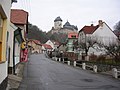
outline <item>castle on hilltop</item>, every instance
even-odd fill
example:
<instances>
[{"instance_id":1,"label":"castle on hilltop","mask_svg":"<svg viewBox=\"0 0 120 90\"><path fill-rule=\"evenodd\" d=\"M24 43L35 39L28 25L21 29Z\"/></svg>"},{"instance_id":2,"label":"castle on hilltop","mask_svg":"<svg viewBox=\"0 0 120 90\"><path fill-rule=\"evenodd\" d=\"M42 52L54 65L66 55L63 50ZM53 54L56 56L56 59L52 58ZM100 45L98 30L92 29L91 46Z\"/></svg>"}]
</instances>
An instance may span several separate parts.
<instances>
[{"instance_id":1,"label":"castle on hilltop","mask_svg":"<svg viewBox=\"0 0 120 90\"><path fill-rule=\"evenodd\" d=\"M78 30L77 26L72 25L67 21L63 26L62 23L63 20L59 17L57 17L54 21L54 27L51 27L53 28L49 31L53 34L56 33L62 33L67 34L73 32L77 32Z\"/></svg>"}]
</instances>

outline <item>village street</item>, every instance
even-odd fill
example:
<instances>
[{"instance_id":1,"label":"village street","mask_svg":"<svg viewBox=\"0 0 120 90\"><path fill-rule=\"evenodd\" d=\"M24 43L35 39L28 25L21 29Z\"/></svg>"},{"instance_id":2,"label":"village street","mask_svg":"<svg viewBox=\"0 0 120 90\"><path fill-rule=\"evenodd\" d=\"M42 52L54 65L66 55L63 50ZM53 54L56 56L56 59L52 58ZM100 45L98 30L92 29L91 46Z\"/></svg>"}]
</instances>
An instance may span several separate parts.
<instances>
[{"instance_id":1,"label":"village street","mask_svg":"<svg viewBox=\"0 0 120 90\"><path fill-rule=\"evenodd\" d=\"M50 60L51 59L46 58L44 54L40 54L36 55L35 54L31 55L28 62L25 67L23 79L20 85L19 90L120 90L120 81L111 77L98 74L93 73L89 71L83 70L79 68L75 68L71 66L54 61Z\"/></svg>"}]
</instances>

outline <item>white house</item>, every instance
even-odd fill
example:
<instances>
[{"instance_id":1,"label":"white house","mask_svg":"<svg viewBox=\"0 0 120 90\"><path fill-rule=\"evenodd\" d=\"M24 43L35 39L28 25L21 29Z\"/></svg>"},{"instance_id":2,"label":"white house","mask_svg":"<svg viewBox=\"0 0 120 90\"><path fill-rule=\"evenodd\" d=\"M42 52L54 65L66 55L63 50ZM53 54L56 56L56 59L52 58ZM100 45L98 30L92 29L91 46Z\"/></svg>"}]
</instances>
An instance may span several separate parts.
<instances>
[{"instance_id":1,"label":"white house","mask_svg":"<svg viewBox=\"0 0 120 90\"><path fill-rule=\"evenodd\" d=\"M52 51L53 48L49 45L47 44L42 44L42 51L43 53L47 52Z\"/></svg>"},{"instance_id":2,"label":"white house","mask_svg":"<svg viewBox=\"0 0 120 90\"><path fill-rule=\"evenodd\" d=\"M49 40L44 44L47 44L51 46L53 48L52 51L56 49L58 49L59 44L60 43L53 40Z\"/></svg>"},{"instance_id":3,"label":"white house","mask_svg":"<svg viewBox=\"0 0 120 90\"><path fill-rule=\"evenodd\" d=\"M50 45L53 49L54 50L55 49L54 44L51 40L49 40L44 44L46 44Z\"/></svg>"},{"instance_id":4,"label":"white house","mask_svg":"<svg viewBox=\"0 0 120 90\"><path fill-rule=\"evenodd\" d=\"M111 28L104 22L101 20L99 20L98 23L98 25L94 26L92 23L91 26L84 26L79 32L78 42L80 46L80 43L84 43L82 42L86 43L86 47L89 43L87 43L88 40L92 42L96 41L105 45L109 45L111 43L115 43L117 41L117 37L113 32ZM95 48L91 47L89 48L88 55L92 54L93 53L97 55L104 54L105 54L104 49L99 50L99 47L95 44L93 45L94 47ZM85 53L83 51L80 53Z\"/></svg>"},{"instance_id":5,"label":"white house","mask_svg":"<svg viewBox=\"0 0 120 90\"><path fill-rule=\"evenodd\" d=\"M8 40L8 73L11 74L15 74L15 71L17 67L16 66L20 61L20 52L21 44L23 41L21 30L21 29L14 25L15 24L10 23L9 37Z\"/></svg>"}]
</instances>

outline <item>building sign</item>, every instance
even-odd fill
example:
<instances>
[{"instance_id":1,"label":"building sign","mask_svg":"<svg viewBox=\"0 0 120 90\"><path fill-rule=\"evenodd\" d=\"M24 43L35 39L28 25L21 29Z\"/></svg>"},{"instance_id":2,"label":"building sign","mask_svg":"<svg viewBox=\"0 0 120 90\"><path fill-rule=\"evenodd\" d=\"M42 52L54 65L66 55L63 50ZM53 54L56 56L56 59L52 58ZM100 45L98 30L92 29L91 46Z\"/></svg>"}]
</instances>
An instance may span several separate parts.
<instances>
[{"instance_id":1,"label":"building sign","mask_svg":"<svg viewBox=\"0 0 120 90\"><path fill-rule=\"evenodd\" d=\"M24 49L26 48L26 42L24 42L21 44L21 48Z\"/></svg>"}]
</instances>

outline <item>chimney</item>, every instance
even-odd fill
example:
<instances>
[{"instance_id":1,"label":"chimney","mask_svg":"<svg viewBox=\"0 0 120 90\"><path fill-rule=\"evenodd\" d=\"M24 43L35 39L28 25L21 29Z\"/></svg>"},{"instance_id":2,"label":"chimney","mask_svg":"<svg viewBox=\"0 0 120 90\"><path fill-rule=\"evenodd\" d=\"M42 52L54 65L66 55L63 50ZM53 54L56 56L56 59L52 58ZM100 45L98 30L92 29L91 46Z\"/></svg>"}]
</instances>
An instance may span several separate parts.
<instances>
[{"instance_id":1,"label":"chimney","mask_svg":"<svg viewBox=\"0 0 120 90\"><path fill-rule=\"evenodd\" d=\"M91 26L94 26L92 23Z\"/></svg>"},{"instance_id":2,"label":"chimney","mask_svg":"<svg viewBox=\"0 0 120 90\"><path fill-rule=\"evenodd\" d=\"M98 23L99 26L103 27L103 21L101 20L99 20Z\"/></svg>"}]
</instances>

